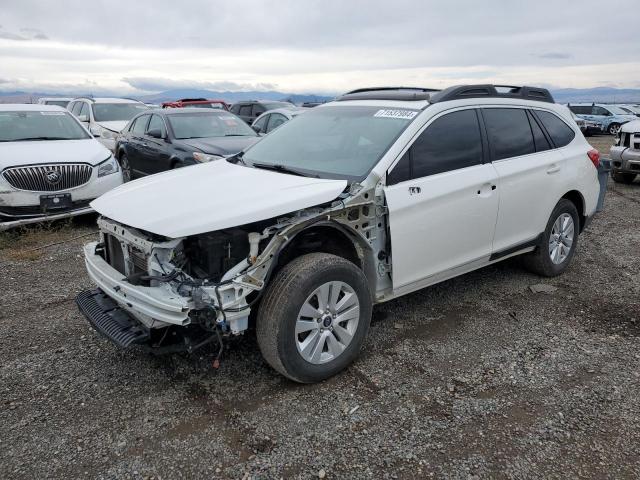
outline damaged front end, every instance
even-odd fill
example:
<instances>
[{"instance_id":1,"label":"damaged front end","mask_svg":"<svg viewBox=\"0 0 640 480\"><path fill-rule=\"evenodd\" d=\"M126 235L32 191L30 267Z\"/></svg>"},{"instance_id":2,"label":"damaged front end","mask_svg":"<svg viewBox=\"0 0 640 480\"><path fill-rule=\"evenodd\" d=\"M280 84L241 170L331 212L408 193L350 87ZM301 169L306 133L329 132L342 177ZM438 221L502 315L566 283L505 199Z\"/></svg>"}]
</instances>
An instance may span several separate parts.
<instances>
[{"instance_id":1,"label":"damaged front end","mask_svg":"<svg viewBox=\"0 0 640 480\"><path fill-rule=\"evenodd\" d=\"M247 330L252 307L257 303L287 246L302 232L321 225L330 225L352 241L357 262L373 282L370 290L379 292L390 285L390 265L386 245L386 213L382 191L363 192L357 185L341 199L323 207L305 209L285 217L176 239L169 239L122 225L106 218L99 218L100 239L83 247L88 274L99 289L82 293L77 300L78 305L95 329L123 348L133 344L145 345L158 352L192 351L225 335L237 335Z\"/></svg>"}]
</instances>

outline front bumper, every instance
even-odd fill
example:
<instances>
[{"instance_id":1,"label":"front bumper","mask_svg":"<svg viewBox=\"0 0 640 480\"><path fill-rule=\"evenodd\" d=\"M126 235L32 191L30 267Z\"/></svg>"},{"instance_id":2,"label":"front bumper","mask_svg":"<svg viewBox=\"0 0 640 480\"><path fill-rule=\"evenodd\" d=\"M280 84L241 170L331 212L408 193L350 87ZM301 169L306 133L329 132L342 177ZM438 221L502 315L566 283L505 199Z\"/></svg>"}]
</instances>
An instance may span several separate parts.
<instances>
[{"instance_id":1,"label":"front bumper","mask_svg":"<svg viewBox=\"0 0 640 480\"><path fill-rule=\"evenodd\" d=\"M615 146L611 148L610 153L612 169L619 172L640 174L640 150L633 150L627 147L619 146Z\"/></svg>"},{"instance_id":2,"label":"front bumper","mask_svg":"<svg viewBox=\"0 0 640 480\"><path fill-rule=\"evenodd\" d=\"M22 225L30 223L85 214L93 211L89 206L89 202L110 190L122 184L122 176L120 172L102 177L97 177L97 169L95 169L88 183L71 189L45 192L37 191L20 190L13 187L0 175L0 223L0 230L10 228L6 225ZM61 194L67 194L71 194L72 207L64 210L51 210L44 213L40 208L40 195Z\"/></svg>"},{"instance_id":3,"label":"front bumper","mask_svg":"<svg viewBox=\"0 0 640 480\"><path fill-rule=\"evenodd\" d=\"M124 309L135 318L150 328L158 328L173 325L185 326L190 323L189 313L192 307L190 299L177 295L166 282L156 287L149 287L133 285L124 279L122 274L108 264L102 257L95 253L97 242L91 242L84 246L85 265L90 278L99 288L116 302L120 308Z\"/></svg>"}]
</instances>

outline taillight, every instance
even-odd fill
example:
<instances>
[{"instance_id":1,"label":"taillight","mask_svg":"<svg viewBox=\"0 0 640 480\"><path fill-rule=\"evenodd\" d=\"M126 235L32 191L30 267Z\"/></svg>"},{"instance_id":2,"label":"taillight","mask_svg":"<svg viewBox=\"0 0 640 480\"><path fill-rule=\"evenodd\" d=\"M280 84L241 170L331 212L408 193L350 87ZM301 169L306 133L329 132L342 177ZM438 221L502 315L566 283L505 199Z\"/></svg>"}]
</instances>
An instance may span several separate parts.
<instances>
[{"instance_id":1,"label":"taillight","mask_svg":"<svg viewBox=\"0 0 640 480\"><path fill-rule=\"evenodd\" d=\"M600 154L598 150L596 149L592 149L587 152L588 157L596 168L598 168L600 164Z\"/></svg>"}]
</instances>

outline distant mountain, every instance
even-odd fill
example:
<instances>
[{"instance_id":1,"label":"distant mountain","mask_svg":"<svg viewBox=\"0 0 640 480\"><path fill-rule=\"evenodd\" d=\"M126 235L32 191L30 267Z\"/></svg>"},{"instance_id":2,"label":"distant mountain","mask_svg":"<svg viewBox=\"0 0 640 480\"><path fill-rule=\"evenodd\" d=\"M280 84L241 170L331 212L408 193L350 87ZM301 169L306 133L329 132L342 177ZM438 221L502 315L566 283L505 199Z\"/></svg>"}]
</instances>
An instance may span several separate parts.
<instances>
[{"instance_id":1,"label":"distant mountain","mask_svg":"<svg viewBox=\"0 0 640 480\"><path fill-rule=\"evenodd\" d=\"M587 89L575 89L571 88L561 89L555 89L551 91L554 98L557 103L585 102L608 103L640 103L640 89L620 89L608 87L599 87Z\"/></svg>"},{"instance_id":2,"label":"distant mountain","mask_svg":"<svg viewBox=\"0 0 640 480\"><path fill-rule=\"evenodd\" d=\"M131 96L148 103L158 103L185 98L198 98L221 99L231 103L243 100L255 99L262 100L287 100L297 104L305 102L325 102L331 100L335 97L325 95L303 94L297 94L275 91L214 91L198 89L174 89L152 94ZM619 103L640 103L640 89L620 89L608 87L598 87L585 89L567 88L550 90L557 103L586 102ZM14 91L0 92L0 103L31 103L44 96L74 96L87 95L87 91L74 94L63 94L52 92L34 92ZM101 92L98 96L122 96L116 92Z\"/></svg>"},{"instance_id":3,"label":"distant mountain","mask_svg":"<svg viewBox=\"0 0 640 480\"><path fill-rule=\"evenodd\" d=\"M220 99L233 103L242 100L287 100L297 104L309 101L318 102L325 102L333 99L333 97L309 94L308 95L287 93L275 91L226 91L220 92L216 91L193 89L175 89L154 94L141 96L138 98L146 103L160 103L166 101L176 100L182 98L197 98Z\"/></svg>"}]
</instances>

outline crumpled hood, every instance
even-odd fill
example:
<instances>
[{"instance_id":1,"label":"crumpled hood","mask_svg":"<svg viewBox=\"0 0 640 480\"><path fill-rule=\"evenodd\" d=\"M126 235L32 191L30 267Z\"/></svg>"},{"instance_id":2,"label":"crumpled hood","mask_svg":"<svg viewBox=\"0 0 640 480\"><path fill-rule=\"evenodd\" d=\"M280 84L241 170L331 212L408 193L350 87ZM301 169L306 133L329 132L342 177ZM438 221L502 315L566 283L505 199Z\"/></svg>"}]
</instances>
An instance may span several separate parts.
<instances>
[{"instance_id":1,"label":"crumpled hood","mask_svg":"<svg viewBox=\"0 0 640 480\"><path fill-rule=\"evenodd\" d=\"M257 142L261 138L257 136L244 136L240 137L218 137L180 140L182 142L186 145L192 147L205 153L223 156L234 155Z\"/></svg>"},{"instance_id":2,"label":"crumpled hood","mask_svg":"<svg viewBox=\"0 0 640 480\"><path fill-rule=\"evenodd\" d=\"M17 142L0 142L0 171L8 167L25 165L59 163L86 163L95 165L107 159L111 153L101 144L93 138L78 140L25 141Z\"/></svg>"},{"instance_id":3,"label":"crumpled hood","mask_svg":"<svg viewBox=\"0 0 640 480\"><path fill-rule=\"evenodd\" d=\"M122 224L171 238L176 238L214 231L275 217L334 200L347 186L347 181L309 178L238 165L221 160L214 162L186 167L150 176L124 184L94 200L90 205L99 213Z\"/></svg>"},{"instance_id":4,"label":"crumpled hood","mask_svg":"<svg viewBox=\"0 0 640 480\"><path fill-rule=\"evenodd\" d=\"M97 124L98 125L102 127L117 133L121 132L125 127L128 123L128 121L105 121L101 122L96 122Z\"/></svg>"}]
</instances>

